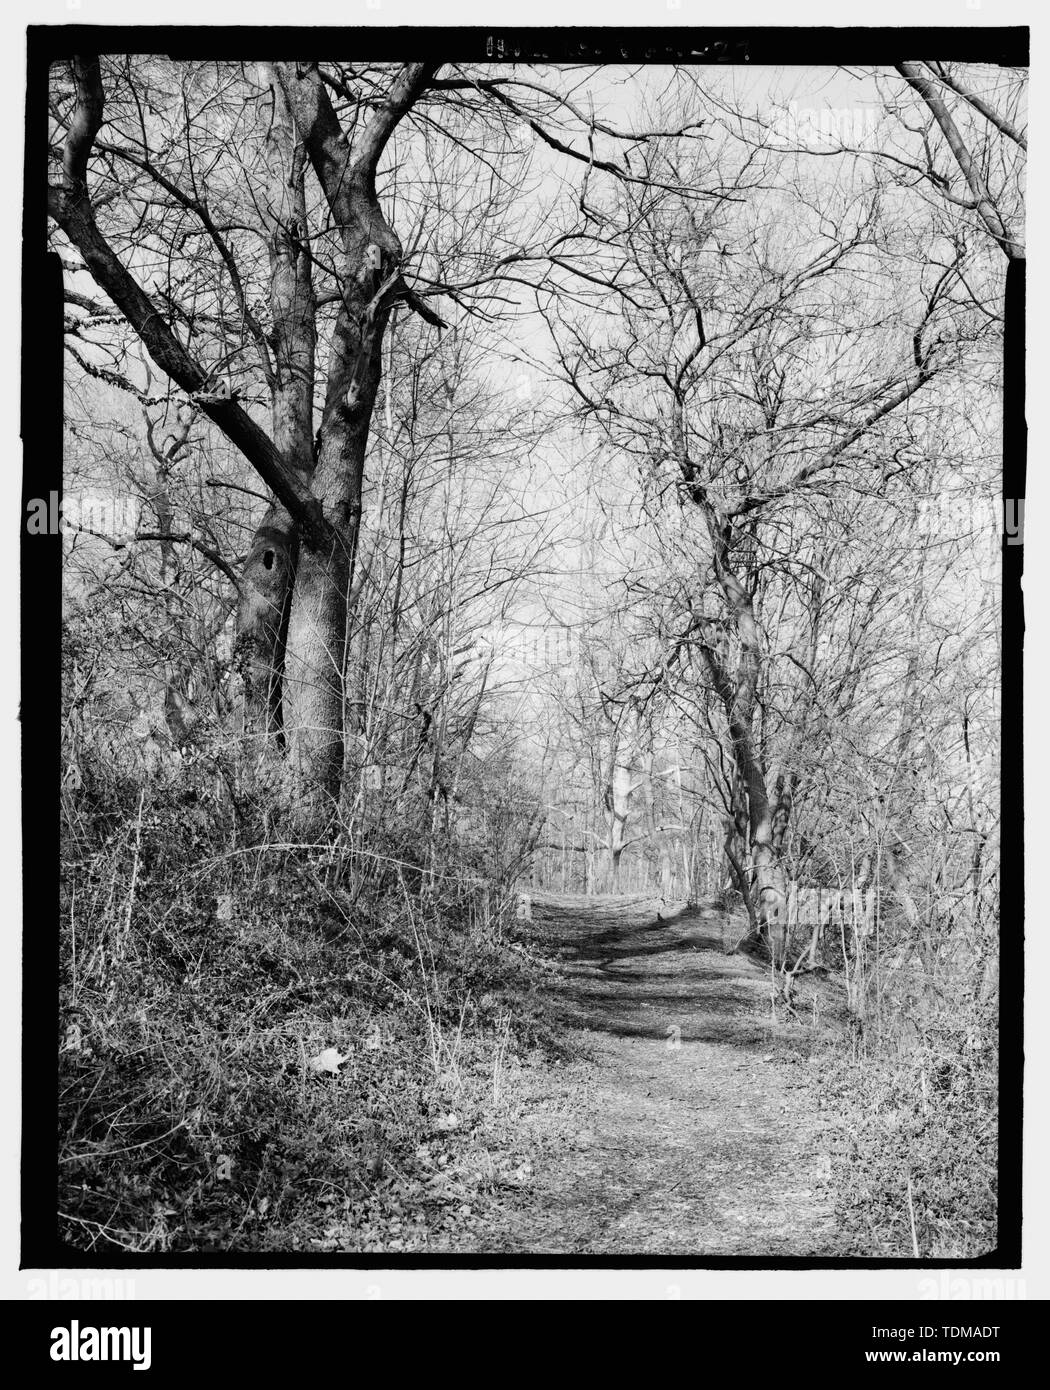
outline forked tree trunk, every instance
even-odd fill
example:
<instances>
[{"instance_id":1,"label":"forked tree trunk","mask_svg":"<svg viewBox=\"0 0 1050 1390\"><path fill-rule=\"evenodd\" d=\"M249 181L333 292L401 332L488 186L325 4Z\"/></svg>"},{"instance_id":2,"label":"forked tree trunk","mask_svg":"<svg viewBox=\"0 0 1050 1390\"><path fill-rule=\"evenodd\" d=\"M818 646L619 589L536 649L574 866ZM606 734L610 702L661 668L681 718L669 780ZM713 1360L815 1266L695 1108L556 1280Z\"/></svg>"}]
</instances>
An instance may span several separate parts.
<instances>
[{"instance_id":1,"label":"forked tree trunk","mask_svg":"<svg viewBox=\"0 0 1050 1390\"><path fill-rule=\"evenodd\" d=\"M272 98L266 148L270 177L263 220L270 242L272 335L265 334L247 301L232 254L197 196L168 189L201 218L224 259L273 396L274 440L268 437L228 389L215 391L211 372L186 348L99 230L87 186L88 159L104 118L105 97L97 55L73 60L78 99L63 150L60 179L48 186L48 212L83 256L85 267L134 327L156 364L193 398L258 471L281 505L271 508L255 538L245 569L239 619L239 649L246 680L248 721L267 736L283 716L289 744L292 804L327 810L339 793L343 758L343 683L348 599L359 532L364 456L380 370L380 343L394 302L405 301L429 323L445 326L401 277L401 243L383 217L376 193L376 168L390 137L437 71L438 64L406 63L350 147L314 62L279 62L261 72ZM314 490L306 484L315 462L311 436L314 383L315 316L303 180L304 159L309 158L342 242L337 277L341 301L333 336ZM283 685L279 677L288 615Z\"/></svg>"},{"instance_id":2,"label":"forked tree trunk","mask_svg":"<svg viewBox=\"0 0 1050 1390\"><path fill-rule=\"evenodd\" d=\"M370 422L380 381L382 336L390 310L376 301L382 269L371 267L366 258L367 243L358 248L365 272L350 286L333 335L326 400L320 431L319 457L313 479L313 492L322 502L326 518L335 523L336 536L327 550L304 552L298 566L289 619L285 673L285 725L292 776L309 818L326 804L338 801L343 773L346 631L361 521L364 468Z\"/></svg>"},{"instance_id":3,"label":"forked tree trunk","mask_svg":"<svg viewBox=\"0 0 1050 1390\"><path fill-rule=\"evenodd\" d=\"M401 277L402 245L379 207L375 183L376 165L391 133L426 85L432 68L419 64L406 66L351 151L314 64L280 63L274 69L340 234L341 252L338 268L341 302L333 332L313 489L334 532L327 544L303 551L297 570L289 619L285 662L284 715L293 798L298 817L313 826L332 814L338 801L343 778L346 634L361 521L364 466L371 418L380 381L382 340L394 302L410 295Z\"/></svg>"},{"instance_id":4,"label":"forked tree trunk","mask_svg":"<svg viewBox=\"0 0 1050 1390\"><path fill-rule=\"evenodd\" d=\"M273 363L269 370L274 444L307 484L313 471L313 408L316 332L310 253L306 244L305 149L297 137L288 104L271 68L263 66L259 77L270 87L270 104L263 117L268 122L264 145L269 174L263 213L269 252ZM269 508L255 534L243 570L237 618L238 664L243 683L244 732L252 741L252 751L265 755L274 735L282 742L284 655L289 609L299 552L298 528L285 508L276 503Z\"/></svg>"}]
</instances>

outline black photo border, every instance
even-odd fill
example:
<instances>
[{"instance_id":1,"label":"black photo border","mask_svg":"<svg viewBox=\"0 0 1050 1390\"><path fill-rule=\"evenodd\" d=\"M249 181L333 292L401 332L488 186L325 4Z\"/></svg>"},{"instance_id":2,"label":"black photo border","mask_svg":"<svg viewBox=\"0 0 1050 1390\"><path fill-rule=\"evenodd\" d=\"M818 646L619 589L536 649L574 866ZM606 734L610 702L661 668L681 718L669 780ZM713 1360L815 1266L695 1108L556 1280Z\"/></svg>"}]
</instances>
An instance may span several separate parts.
<instances>
[{"instance_id":1,"label":"black photo border","mask_svg":"<svg viewBox=\"0 0 1050 1390\"><path fill-rule=\"evenodd\" d=\"M811 1269L1020 1268L1024 974L1023 970L1022 595L1023 544L1009 543L1005 521L1008 506L1021 521L1026 473L1025 372L1025 265L1014 260L1008 266L1005 308L1003 428L1001 921L1009 926L1001 934L999 1133L999 1228L996 1248L973 1260L627 1255L276 1254L190 1253L118 1255L81 1250L60 1240L57 1225L58 913L59 909L60 665L62 537L27 534L27 501L62 491L63 297L60 258L47 251L47 85L49 66L78 52L163 54L176 58L252 59L345 52L372 61L553 62L881 66L926 53L939 59L1028 66L1028 27L656 28L134 26L34 25L28 27L23 250L21 429L24 450L20 532L23 893L21 1268L143 1269L612 1268L806 1270Z\"/></svg>"}]
</instances>

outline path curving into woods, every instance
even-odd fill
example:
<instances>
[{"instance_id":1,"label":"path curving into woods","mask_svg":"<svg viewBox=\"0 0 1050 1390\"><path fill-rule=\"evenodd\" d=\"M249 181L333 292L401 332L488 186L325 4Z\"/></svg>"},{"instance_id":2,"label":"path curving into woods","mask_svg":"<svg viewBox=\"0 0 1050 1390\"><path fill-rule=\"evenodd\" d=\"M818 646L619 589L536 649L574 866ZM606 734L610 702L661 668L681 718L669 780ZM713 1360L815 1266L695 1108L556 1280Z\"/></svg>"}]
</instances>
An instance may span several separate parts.
<instances>
[{"instance_id":1,"label":"path curving into woods","mask_svg":"<svg viewBox=\"0 0 1050 1390\"><path fill-rule=\"evenodd\" d=\"M537 1165L530 1199L491 1228L482 1248L510 1252L785 1257L844 1254L828 1189L828 1137L816 1096L819 1066L813 1044L818 1035L823 985L810 982L799 1000L807 1022L774 1022L768 968L744 954L725 952L722 914L711 909L673 910L661 925L653 899L547 897L532 900L535 943L562 965L555 988L559 1014L578 1035L586 1058L538 1076L523 1121L537 1150L548 1155ZM567 1145L554 1137L567 1123L576 1136Z\"/></svg>"}]
</instances>

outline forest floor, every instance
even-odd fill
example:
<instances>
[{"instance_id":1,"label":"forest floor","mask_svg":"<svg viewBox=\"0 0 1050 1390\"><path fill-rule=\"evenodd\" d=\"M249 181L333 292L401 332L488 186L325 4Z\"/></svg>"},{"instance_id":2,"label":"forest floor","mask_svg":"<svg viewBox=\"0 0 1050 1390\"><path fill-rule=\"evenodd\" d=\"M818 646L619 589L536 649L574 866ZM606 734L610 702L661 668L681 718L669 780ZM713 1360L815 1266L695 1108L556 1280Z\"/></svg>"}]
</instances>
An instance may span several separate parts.
<instances>
[{"instance_id":1,"label":"forest floor","mask_svg":"<svg viewBox=\"0 0 1050 1390\"><path fill-rule=\"evenodd\" d=\"M533 898L532 945L559 966L551 984L556 1014L572 1036L571 1061L518 1074L519 1150L535 1154L527 1184L514 1201L488 1213L483 1227L450 1238L444 1249L476 1252L749 1256L824 1256L850 1253L835 1223L827 1124L817 1095L826 1024L836 1028L836 997L818 980L801 981L792 1018L775 1017L769 968L743 952L726 950L726 915L713 909L666 909L662 922L653 898Z\"/></svg>"}]
</instances>

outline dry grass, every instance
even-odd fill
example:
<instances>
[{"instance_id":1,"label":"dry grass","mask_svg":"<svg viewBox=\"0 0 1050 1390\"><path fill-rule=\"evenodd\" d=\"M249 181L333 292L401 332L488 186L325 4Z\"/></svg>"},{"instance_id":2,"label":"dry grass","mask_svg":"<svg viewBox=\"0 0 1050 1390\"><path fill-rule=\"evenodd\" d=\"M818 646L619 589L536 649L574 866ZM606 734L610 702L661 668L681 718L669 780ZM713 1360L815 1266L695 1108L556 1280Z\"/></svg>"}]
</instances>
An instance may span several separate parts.
<instances>
[{"instance_id":1,"label":"dry grass","mask_svg":"<svg viewBox=\"0 0 1050 1390\"><path fill-rule=\"evenodd\" d=\"M421 895L408 889L403 873L369 877L325 848L286 850L263 844L231 853L222 815L214 805L133 792L67 834L63 915L60 1131L62 1236L91 1252L430 1249L518 1189L513 1139L515 1076L546 1063L555 1047L534 968L458 893ZM310 1062L331 1047L344 1059L335 1072L315 1071Z\"/></svg>"}]
</instances>

